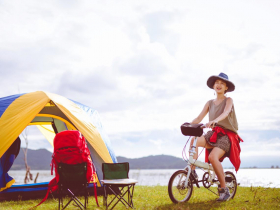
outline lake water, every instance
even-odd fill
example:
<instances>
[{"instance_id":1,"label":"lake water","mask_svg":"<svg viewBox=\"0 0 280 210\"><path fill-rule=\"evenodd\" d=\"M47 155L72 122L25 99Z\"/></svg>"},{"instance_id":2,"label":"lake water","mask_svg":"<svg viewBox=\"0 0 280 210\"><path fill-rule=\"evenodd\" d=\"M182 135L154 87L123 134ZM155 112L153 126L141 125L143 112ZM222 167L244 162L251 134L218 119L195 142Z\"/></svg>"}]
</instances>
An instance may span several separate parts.
<instances>
[{"instance_id":1,"label":"lake water","mask_svg":"<svg viewBox=\"0 0 280 210\"><path fill-rule=\"evenodd\" d=\"M225 169L225 171L230 171L234 173L240 186L244 186L248 187L253 186L269 187L273 187L280 188L280 169L240 169L237 174L233 169ZM138 180L138 185L142 185L151 186L158 185L167 186L169 180L171 176L177 169L161 169L159 170L155 169L151 170L143 169L138 170L130 170L129 176L130 178ZM31 171L35 179L35 177L38 171L39 175L36 183L43 182L48 182L55 176L51 176L50 170L37 170ZM11 176L16 180L16 184L24 184L25 171L18 171L12 170L14 171L9 171L9 175ZM200 169L196 169L197 173L200 179L202 177L204 172Z\"/></svg>"}]
</instances>

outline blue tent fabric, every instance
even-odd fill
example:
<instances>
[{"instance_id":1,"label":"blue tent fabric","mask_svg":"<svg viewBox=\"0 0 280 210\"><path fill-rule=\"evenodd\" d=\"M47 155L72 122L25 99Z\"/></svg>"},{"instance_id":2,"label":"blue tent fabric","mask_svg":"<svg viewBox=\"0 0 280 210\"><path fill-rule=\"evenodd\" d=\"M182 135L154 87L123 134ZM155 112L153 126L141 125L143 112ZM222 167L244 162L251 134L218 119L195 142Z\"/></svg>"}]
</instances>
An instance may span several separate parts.
<instances>
[{"instance_id":1,"label":"blue tent fabric","mask_svg":"<svg viewBox=\"0 0 280 210\"><path fill-rule=\"evenodd\" d=\"M9 188L1 192L0 193L0 203L1 201L16 200L20 199L22 200L35 199L42 198L46 193L48 189L48 182L44 182L42 183L29 184L17 185L13 185Z\"/></svg>"},{"instance_id":2,"label":"blue tent fabric","mask_svg":"<svg viewBox=\"0 0 280 210\"><path fill-rule=\"evenodd\" d=\"M48 189L48 186L49 182L44 182L40 183L25 184L21 185L14 185L4 191L5 193L14 192L21 191L19 192L25 191L25 192L29 191L46 190ZM4 192L0 192L0 196L1 194L2 193Z\"/></svg>"},{"instance_id":3,"label":"blue tent fabric","mask_svg":"<svg viewBox=\"0 0 280 210\"><path fill-rule=\"evenodd\" d=\"M13 178L9 176L8 172L13 164L19 152L21 142L19 137L18 137L0 159L0 189L2 188L6 188L8 184L14 180Z\"/></svg>"},{"instance_id":4,"label":"blue tent fabric","mask_svg":"<svg viewBox=\"0 0 280 210\"><path fill-rule=\"evenodd\" d=\"M117 163L117 161L116 156L114 152L111 148L112 148L110 140L103 128L99 115L97 111L87 106L73 100L70 101L72 101L77 105L84 111L88 114L89 118L90 117L93 124L98 130L107 148L112 159L113 163Z\"/></svg>"},{"instance_id":5,"label":"blue tent fabric","mask_svg":"<svg viewBox=\"0 0 280 210\"><path fill-rule=\"evenodd\" d=\"M22 95L26 94L24 93L22 94L18 94L5 97L1 98L0 99L0 118L2 115L11 103L15 100Z\"/></svg>"},{"instance_id":6,"label":"blue tent fabric","mask_svg":"<svg viewBox=\"0 0 280 210\"><path fill-rule=\"evenodd\" d=\"M14 185L7 189L1 192L0 193L0 202L2 201L13 200L17 200L20 198L21 200L38 199L44 197L48 189L48 186L49 182L44 182L40 183L36 183L19 185ZM90 195L94 195L94 188L93 183L89 183L88 187L88 191ZM103 191L101 190L104 188L100 188L96 190L98 195L103 195ZM53 193L53 197L57 197L57 194Z\"/></svg>"}]
</instances>

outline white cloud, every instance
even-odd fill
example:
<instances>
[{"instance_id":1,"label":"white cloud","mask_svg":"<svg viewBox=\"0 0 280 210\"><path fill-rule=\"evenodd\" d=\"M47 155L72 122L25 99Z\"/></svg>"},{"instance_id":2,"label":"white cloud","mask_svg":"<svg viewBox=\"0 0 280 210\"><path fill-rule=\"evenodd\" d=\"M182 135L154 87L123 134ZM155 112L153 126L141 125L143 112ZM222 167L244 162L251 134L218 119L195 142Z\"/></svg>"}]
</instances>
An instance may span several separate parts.
<instances>
[{"instance_id":1,"label":"white cloud","mask_svg":"<svg viewBox=\"0 0 280 210\"><path fill-rule=\"evenodd\" d=\"M149 141L156 146L156 150L158 151L162 150L162 146L164 142L160 139L155 139L157 140L150 139Z\"/></svg>"},{"instance_id":2,"label":"white cloud","mask_svg":"<svg viewBox=\"0 0 280 210\"><path fill-rule=\"evenodd\" d=\"M236 91L227 95L233 98L241 134L248 130L275 130L280 128L279 117L280 97L279 93L280 65L279 27L280 21L279 12L280 6L277 2L249 1L222 2L212 1L178 1L143 1L139 2L121 1L116 2L68 1L24 1L1 1L0 6L0 49L1 97L18 93L42 90L57 93L90 106L99 111L105 128L113 141L122 141L130 150L116 146L117 153L129 156L140 156L157 153L156 149L147 150L145 144L151 143L147 139L154 141L162 140L162 152L168 154L177 154L182 146L169 144L168 140L180 134L179 128L182 123L194 119L200 112L207 101L215 97L212 91L205 85L209 76L225 71L236 86ZM135 141L130 145L131 134L136 132L142 140L145 134L154 131L159 131L143 141ZM168 139L162 137L164 130L174 130ZM261 146L256 143L254 147L257 151L261 150ZM164 146L169 145L169 152ZM140 148L136 152L133 147ZM208 122L207 116L203 122Z\"/></svg>"}]
</instances>

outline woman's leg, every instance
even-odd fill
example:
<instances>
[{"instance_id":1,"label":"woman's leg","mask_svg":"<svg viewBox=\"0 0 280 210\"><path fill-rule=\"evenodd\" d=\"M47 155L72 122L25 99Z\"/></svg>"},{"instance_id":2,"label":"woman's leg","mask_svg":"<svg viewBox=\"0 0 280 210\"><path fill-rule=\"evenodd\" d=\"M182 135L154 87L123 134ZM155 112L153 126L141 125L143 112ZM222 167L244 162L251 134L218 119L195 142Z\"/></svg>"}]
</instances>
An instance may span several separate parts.
<instances>
[{"instance_id":1,"label":"woman's leg","mask_svg":"<svg viewBox=\"0 0 280 210\"><path fill-rule=\"evenodd\" d=\"M207 149L211 149L214 147L210 145L206 142L206 140L204 136L200 136L202 137L198 137L197 140L196 146L195 150L196 152L193 157L195 159L199 158L198 157L198 147L203 147ZM191 148L191 147L193 144L195 137L192 137L190 145L190 150ZM191 168L193 170L195 170L196 166L194 165L192 165Z\"/></svg>"},{"instance_id":2,"label":"woman's leg","mask_svg":"<svg viewBox=\"0 0 280 210\"><path fill-rule=\"evenodd\" d=\"M225 151L217 147L214 147L211 152L208 158L213 167L216 174L220 182L221 188L225 188L226 186L225 181L225 177L222 165L220 161L219 160L225 153Z\"/></svg>"}]
</instances>

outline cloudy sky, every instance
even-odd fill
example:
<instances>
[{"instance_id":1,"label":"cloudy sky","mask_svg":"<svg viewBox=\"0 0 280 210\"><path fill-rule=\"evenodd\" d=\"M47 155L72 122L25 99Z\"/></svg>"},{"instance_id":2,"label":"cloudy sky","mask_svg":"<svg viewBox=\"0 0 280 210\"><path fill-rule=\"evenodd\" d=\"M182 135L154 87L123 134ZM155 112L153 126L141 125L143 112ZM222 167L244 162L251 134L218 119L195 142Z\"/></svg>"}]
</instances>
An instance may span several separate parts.
<instances>
[{"instance_id":1,"label":"cloudy sky","mask_svg":"<svg viewBox=\"0 0 280 210\"><path fill-rule=\"evenodd\" d=\"M193 120L200 112L207 101L214 98L214 92L205 85L209 76L225 72L236 85L236 91L227 95L233 98L239 124L239 134L245 140L242 144L242 166L263 166L280 165L280 33L280 1L216 1L166 1L162 0L156 1L87 1L67 0L45 1L39 0L27 1L15 1L1 0L0 5L0 66L1 80L0 97L16 94L41 90L59 94L89 106L99 111L102 122L112 142L116 155L131 158L162 154L180 157L187 139L180 133L180 124ZM42 136L30 134L30 148L50 147L47 142L38 141ZM202 122L208 122L208 115Z\"/></svg>"}]
</instances>

